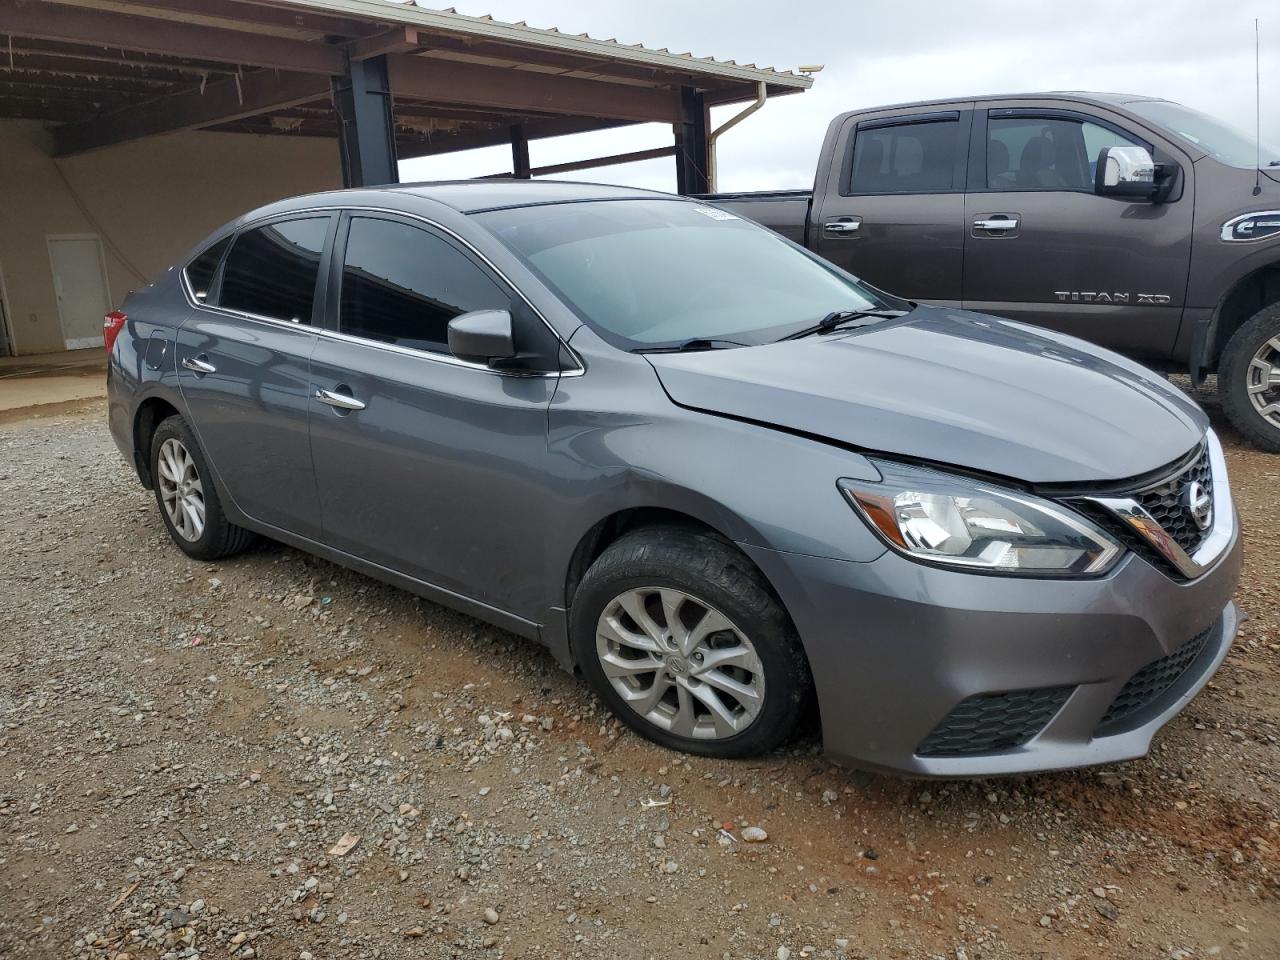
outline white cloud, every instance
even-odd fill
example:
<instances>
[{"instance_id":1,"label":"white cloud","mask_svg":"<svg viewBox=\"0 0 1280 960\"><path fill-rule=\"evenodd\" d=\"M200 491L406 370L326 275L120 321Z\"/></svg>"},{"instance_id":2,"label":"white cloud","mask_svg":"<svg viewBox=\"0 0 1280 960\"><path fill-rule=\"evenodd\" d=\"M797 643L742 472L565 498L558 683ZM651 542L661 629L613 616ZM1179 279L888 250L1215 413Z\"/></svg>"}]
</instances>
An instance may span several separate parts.
<instances>
[{"instance_id":1,"label":"white cloud","mask_svg":"<svg viewBox=\"0 0 1280 960\"><path fill-rule=\"evenodd\" d=\"M781 68L814 63L827 65L809 92L778 98L723 137L719 149L720 190L742 190L809 186L828 120L846 110L922 99L1060 89L1107 90L1147 94L1177 100L1252 132L1254 121L1253 19L1262 18L1263 139L1280 143L1280 16L1273 2L1246 0L1213 6L1198 0L1171 0L1143 7L1079 0L1067 6L982 0L961 3L815 0L785 7L761 0L706 0L694 5L685 0L607 1L570 5L539 0L459 0L459 11L605 38ZM654 124L532 142L530 155L535 166L669 145L670 128ZM439 179L474 176L510 170L510 150L504 147L407 161L401 170L404 179ZM674 190L674 161L668 158L578 172L570 178ZM716 109L712 121L719 124L740 106Z\"/></svg>"}]
</instances>

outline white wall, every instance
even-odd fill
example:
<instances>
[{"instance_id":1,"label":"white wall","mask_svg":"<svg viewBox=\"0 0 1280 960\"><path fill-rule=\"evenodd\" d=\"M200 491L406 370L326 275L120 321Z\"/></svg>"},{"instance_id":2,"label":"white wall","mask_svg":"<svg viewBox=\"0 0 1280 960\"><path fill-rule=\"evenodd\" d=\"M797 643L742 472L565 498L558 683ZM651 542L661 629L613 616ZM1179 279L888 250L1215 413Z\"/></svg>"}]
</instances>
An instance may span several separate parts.
<instances>
[{"instance_id":1,"label":"white wall","mask_svg":"<svg viewBox=\"0 0 1280 960\"><path fill-rule=\"evenodd\" d=\"M50 138L39 122L0 120L0 267L15 353L28 354L60 351L64 348L45 237L51 234L98 234L103 241L111 298L117 305L131 289L144 285L212 229L243 212L278 198L341 186L336 142L314 138L195 132L155 137L57 161L52 160Z\"/></svg>"}]
</instances>

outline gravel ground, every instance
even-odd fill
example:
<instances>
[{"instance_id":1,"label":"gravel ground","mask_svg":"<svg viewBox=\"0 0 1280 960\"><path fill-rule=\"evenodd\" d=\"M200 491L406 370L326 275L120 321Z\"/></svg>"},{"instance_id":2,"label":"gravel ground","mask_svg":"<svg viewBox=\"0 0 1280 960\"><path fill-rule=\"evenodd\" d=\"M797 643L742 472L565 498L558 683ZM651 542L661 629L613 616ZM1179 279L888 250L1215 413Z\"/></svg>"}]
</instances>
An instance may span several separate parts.
<instances>
[{"instance_id":1,"label":"gravel ground","mask_svg":"<svg viewBox=\"0 0 1280 960\"><path fill-rule=\"evenodd\" d=\"M982 781L922 783L860 774L826 763L813 740L755 762L718 762L666 753L625 731L543 651L500 631L290 549L268 543L218 566L191 562L169 544L150 495L134 482L106 433L102 405L0 426L0 958L153 958L650 957L1175 958L1280 956L1280 695L1280 550L1280 458L1245 449L1223 428L1248 548L1240 599L1250 618L1218 677L1157 739L1150 759L1084 772Z\"/></svg>"}]
</instances>

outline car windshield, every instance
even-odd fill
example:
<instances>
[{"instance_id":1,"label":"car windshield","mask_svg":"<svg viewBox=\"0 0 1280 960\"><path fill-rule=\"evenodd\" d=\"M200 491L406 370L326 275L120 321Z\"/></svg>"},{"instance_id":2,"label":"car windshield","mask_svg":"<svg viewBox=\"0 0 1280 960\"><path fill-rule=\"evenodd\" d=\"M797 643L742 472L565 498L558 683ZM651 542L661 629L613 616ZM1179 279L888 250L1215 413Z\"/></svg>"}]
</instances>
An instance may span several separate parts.
<instances>
[{"instance_id":1,"label":"car windshield","mask_svg":"<svg viewBox=\"0 0 1280 960\"><path fill-rule=\"evenodd\" d=\"M754 345L776 340L782 335L815 323L834 311L863 311L902 308L905 304L878 293L767 230L716 207L675 199L631 199L538 205L489 211L475 216L542 279L594 330L623 349L649 349L697 340L716 341L708 346Z\"/></svg>"},{"instance_id":2,"label":"car windshield","mask_svg":"<svg viewBox=\"0 0 1280 960\"><path fill-rule=\"evenodd\" d=\"M1205 151L1219 162L1239 168L1254 169L1260 156L1262 166L1280 159L1280 147L1263 140L1260 151L1253 135L1235 129L1212 117L1179 104L1167 101L1138 101L1124 104L1127 108Z\"/></svg>"}]
</instances>

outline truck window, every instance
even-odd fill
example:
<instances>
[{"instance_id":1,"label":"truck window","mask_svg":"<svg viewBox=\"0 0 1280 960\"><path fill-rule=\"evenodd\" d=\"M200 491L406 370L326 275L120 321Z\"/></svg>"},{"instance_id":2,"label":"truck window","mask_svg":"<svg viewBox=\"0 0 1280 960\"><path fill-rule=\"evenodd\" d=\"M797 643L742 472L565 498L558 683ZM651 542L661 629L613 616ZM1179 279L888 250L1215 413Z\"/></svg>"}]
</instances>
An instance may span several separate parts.
<instances>
[{"instance_id":1,"label":"truck window","mask_svg":"<svg viewBox=\"0 0 1280 960\"><path fill-rule=\"evenodd\" d=\"M946 192L952 190L959 140L959 123L956 119L875 127L857 130L853 154L850 193L855 195L874 194Z\"/></svg>"},{"instance_id":2,"label":"truck window","mask_svg":"<svg viewBox=\"0 0 1280 960\"><path fill-rule=\"evenodd\" d=\"M986 185L988 189L1006 191L1041 190L1070 190L1091 191L1098 152L1105 146L1127 145L1135 142L1099 125L1070 119L1020 117L990 119L988 129Z\"/></svg>"}]
</instances>

